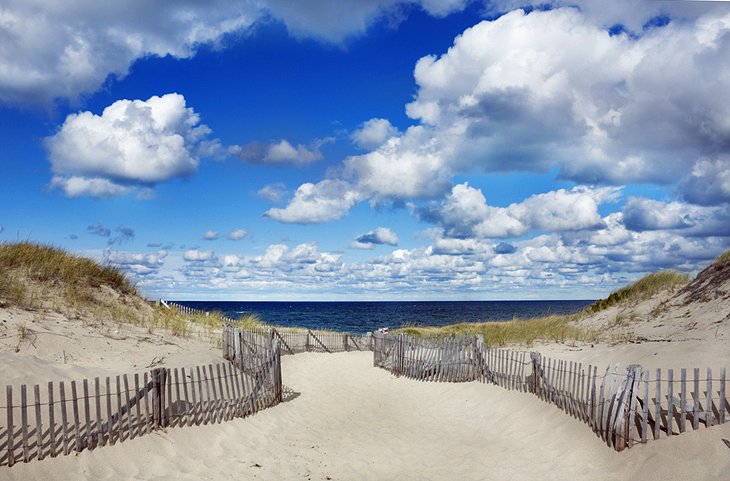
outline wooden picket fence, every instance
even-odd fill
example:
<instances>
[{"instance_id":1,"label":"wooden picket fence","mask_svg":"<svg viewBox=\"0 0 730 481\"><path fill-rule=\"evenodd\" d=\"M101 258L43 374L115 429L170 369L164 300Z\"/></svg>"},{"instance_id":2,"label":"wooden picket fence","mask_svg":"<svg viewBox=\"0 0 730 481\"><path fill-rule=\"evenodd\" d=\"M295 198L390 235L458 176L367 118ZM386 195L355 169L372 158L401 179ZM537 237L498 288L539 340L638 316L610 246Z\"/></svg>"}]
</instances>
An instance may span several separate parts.
<instances>
[{"instance_id":1,"label":"wooden picket fence","mask_svg":"<svg viewBox=\"0 0 730 481\"><path fill-rule=\"evenodd\" d=\"M544 401L555 405L568 414L588 424L607 445L619 451L636 444L680 434L691 429L725 423L730 406L726 391L726 368L720 369L719 378L713 379L712 370L708 368L703 378L699 368L692 369L692 380L688 380L688 369L681 369L678 380L673 369L668 369L664 378L661 369L656 369L654 374L633 363L622 369L618 363L613 369L609 366L600 374L597 366L542 357L540 353L520 351L501 349L486 349L481 336L424 339L402 334L386 334L374 333L373 338L374 364L395 374L423 381L458 382L477 381L496 384L507 389L532 393Z\"/></svg>"},{"instance_id":2,"label":"wooden picket fence","mask_svg":"<svg viewBox=\"0 0 730 481\"><path fill-rule=\"evenodd\" d=\"M704 374L699 368L692 369L692 378L688 379L688 369L682 368L678 379L673 369L651 371L633 363L622 369L617 363L612 370L609 365L601 376L597 366L589 365L585 368L579 363L543 358L537 353L531 353L534 375L531 379L532 391L543 400L553 403L569 414L585 422L610 446L620 451L637 443L643 443L697 429L725 423L730 406L726 390L726 368L720 369L718 378L713 378L712 368L707 368Z\"/></svg>"},{"instance_id":3,"label":"wooden picket fence","mask_svg":"<svg viewBox=\"0 0 730 481\"><path fill-rule=\"evenodd\" d=\"M265 337L257 343L249 359L234 363L211 364L189 368L158 368L142 373L89 380L64 382L19 386L20 398L12 385L6 386L6 404L0 407L5 411L6 426L0 427L0 465L11 466L18 461L28 462L118 443L141 436L162 428L217 423L239 417L245 417L281 402L283 393L281 380L280 345Z\"/></svg>"},{"instance_id":4,"label":"wooden picket fence","mask_svg":"<svg viewBox=\"0 0 730 481\"><path fill-rule=\"evenodd\" d=\"M160 300L159 302L165 307L175 309L179 311L180 313L191 316L196 315L205 316L209 316L210 312L198 309L191 308L171 301ZM226 325L230 325L236 322L236 321L226 316L221 316L223 321Z\"/></svg>"},{"instance_id":5,"label":"wooden picket fence","mask_svg":"<svg viewBox=\"0 0 730 481\"><path fill-rule=\"evenodd\" d=\"M249 346L252 341L252 335L267 337L280 342L282 354L294 354L306 352L317 352L326 353L356 351L372 351L373 337L372 333L356 334L342 332L280 329L273 328L259 329L241 329L225 326L223 332L223 357L227 359L234 359L235 353L241 351L250 351Z\"/></svg>"}]
</instances>

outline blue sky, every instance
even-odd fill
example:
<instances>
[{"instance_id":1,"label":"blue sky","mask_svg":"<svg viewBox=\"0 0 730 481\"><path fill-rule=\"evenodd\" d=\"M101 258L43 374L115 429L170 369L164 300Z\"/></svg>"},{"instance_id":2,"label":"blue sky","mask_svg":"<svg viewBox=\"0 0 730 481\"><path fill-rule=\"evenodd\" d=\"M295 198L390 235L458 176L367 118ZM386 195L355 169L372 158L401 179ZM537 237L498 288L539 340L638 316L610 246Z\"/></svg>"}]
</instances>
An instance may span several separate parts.
<instances>
[{"instance_id":1,"label":"blue sky","mask_svg":"<svg viewBox=\"0 0 730 481\"><path fill-rule=\"evenodd\" d=\"M56 245L122 267L150 298L258 300L461 299L586 299L600 297L647 272L669 267L693 272L730 246L730 58L730 8L727 2L597 1L541 2L438 0L319 0L306 5L282 0L149 3L32 0L6 2L0 9L0 126L0 241L29 240Z\"/></svg>"}]
</instances>

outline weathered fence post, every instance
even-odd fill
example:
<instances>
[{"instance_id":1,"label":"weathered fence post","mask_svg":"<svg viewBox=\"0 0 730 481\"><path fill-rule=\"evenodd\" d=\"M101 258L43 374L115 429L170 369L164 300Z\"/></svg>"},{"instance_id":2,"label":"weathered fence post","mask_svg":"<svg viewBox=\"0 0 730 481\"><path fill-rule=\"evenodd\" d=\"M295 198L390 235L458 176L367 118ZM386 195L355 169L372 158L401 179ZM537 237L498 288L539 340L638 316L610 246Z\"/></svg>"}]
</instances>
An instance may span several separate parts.
<instances>
[{"instance_id":1,"label":"weathered fence post","mask_svg":"<svg viewBox=\"0 0 730 481\"><path fill-rule=\"evenodd\" d=\"M531 352L530 354L532 365L532 393L540 398L540 393L539 391L540 387L539 376L540 376L539 372L541 368L541 354L537 352Z\"/></svg>"}]
</instances>

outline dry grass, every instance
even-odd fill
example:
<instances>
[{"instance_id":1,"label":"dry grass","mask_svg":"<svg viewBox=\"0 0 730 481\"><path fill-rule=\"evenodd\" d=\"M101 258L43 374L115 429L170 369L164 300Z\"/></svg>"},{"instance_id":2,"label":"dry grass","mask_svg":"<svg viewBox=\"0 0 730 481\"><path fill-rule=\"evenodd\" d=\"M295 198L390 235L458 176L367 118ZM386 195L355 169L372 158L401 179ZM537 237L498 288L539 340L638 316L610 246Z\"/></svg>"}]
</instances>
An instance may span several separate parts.
<instances>
[{"instance_id":1,"label":"dry grass","mask_svg":"<svg viewBox=\"0 0 730 481\"><path fill-rule=\"evenodd\" d=\"M730 249L728 250L718 256L713 262L713 264L718 265L724 264L730 262Z\"/></svg>"},{"instance_id":2,"label":"dry grass","mask_svg":"<svg viewBox=\"0 0 730 481\"><path fill-rule=\"evenodd\" d=\"M0 269L4 272L21 271L28 280L51 285L61 285L70 291L87 288L95 288L105 284L118 292L124 294L137 294L137 289L118 268L111 266L104 266L93 260L71 254L59 248L28 242L0 244Z\"/></svg>"},{"instance_id":3,"label":"dry grass","mask_svg":"<svg viewBox=\"0 0 730 481\"><path fill-rule=\"evenodd\" d=\"M462 336L479 334L483 335L485 344L489 346L501 346L517 344L532 345L535 341L570 342L595 342L598 338L598 333L578 327L574 323L584 314L580 313L565 316L551 315L539 318L522 320L516 319L509 321L477 323L463 323L440 327L427 327L398 329L392 332L402 332L424 337Z\"/></svg>"},{"instance_id":4,"label":"dry grass","mask_svg":"<svg viewBox=\"0 0 730 481\"><path fill-rule=\"evenodd\" d=\"M597 301L586 309L588 313L595 313L617 304L627 305L631 305L650 298L662 291L674 292L687 284L690 280L690 275L672 270L665 270L659 272L648 274L637 281L611 294L608 298Z\"/></svg>"}]
</instances>

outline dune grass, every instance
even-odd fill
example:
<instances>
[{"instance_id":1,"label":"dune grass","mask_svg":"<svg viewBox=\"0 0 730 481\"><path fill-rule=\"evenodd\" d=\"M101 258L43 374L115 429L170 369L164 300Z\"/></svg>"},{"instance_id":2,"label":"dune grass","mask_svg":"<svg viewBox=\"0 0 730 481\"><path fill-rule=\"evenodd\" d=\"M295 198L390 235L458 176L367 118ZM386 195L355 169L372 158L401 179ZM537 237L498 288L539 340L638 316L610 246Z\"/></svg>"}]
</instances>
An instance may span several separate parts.
<instances>
[{"instance_id":1,"label":"dune grass","mask_svg":"<svg viewBox=\"0 0 730 481\"><path fill-rule=\"evenodd\" d=\"M484 338L485 346L502 346L516 344L531 345L537 341L560 342L595 342L598 338L597 332L581 328L574 324L583 314L579 313L568 315L552 315L531 319L514 319L510 321L475 323L462 323L439 327L413 327L398 329L391 332L397 333L401 332L423 337L463 336L481 334Z\"/></svg>"},{"instance_id":2,"label":"dune grass","mask_svg":"<svg viewBox=\"0 0 730 481\"><path fill-rule=\"evenodd\" d=\"M590 313L595 313L617 304L634 304L650 298L660 292L666 291L673 292L684 286L690 281L691 277L689 274L678 272L674 270L665 270L648 274L635 282L610 294L606 299L602 299L589 306L586 310Z\"/></svg>"},{"instance_id":3,"label":"dune grass","mask_svg":"<svg viewBox=\"0 0 730 481\"><path fill-rule=\"evenodd\" d=\"M721 265L730 262L730 249L728 249L717 257L715 259L713 262L714 265Z\"/></svg>"},{"instance_id":4,"label":"dune grass","mask_svg":"<svg viewBox=\"0 0 730 481\"><path fill-rule=\"evenodd\" d=\"M61 285L68 289L95 287L106 285L123 294L137 294L137 289L121 270L114 266L105 266L92 259L76 256L56 247L28 242L0 244L0 269L5 273L12 271L21 271L29 280L54 285Z\"/></svg>"}]
</instances>

